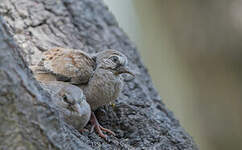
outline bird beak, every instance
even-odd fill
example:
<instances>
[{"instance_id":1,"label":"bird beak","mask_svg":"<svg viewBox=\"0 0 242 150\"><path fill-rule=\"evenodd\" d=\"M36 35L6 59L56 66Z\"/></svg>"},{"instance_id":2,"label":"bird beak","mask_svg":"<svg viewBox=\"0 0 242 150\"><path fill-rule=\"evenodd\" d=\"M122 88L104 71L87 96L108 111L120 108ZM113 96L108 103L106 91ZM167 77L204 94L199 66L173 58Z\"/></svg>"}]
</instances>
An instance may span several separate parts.
<instances>
[{"instance_id":1,"label":"bird beak","mask_svg":"<svg viewBox=\"0 0 242 150\"><path fill-rule=\"evenodd\" d=\"M117 75L125 73L127 73L133 76L134 78L135 76L135 74L131 72L128 68L124 67L119 67L117 74Z\"/></svg>"}]
</instances>

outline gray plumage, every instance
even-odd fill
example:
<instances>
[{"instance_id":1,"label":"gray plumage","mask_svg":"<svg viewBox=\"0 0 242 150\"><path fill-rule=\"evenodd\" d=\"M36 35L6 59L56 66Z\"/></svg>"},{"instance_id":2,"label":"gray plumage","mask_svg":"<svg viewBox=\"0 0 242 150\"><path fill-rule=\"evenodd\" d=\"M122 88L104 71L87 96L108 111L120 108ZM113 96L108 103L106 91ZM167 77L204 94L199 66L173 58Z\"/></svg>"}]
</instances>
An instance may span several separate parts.
<instances>
[{"instance_id":1,"label":"gray plumage","mask_svg":"<svg viewBox=\"0 0 242 150\"><path fill-rule=\"evenodd\" d=\"M89 104L90 104L92 110L94 110L98 108L98 107L109 103L115 100L118 96L122 88L123 83L120 77L115 75L110 71L106 70L102 68L97 68L93 76L88 83L88 85L81 86Z\"/></svg>"},{"instance_id":2,"label":"gray plumage","mask_svg":"<svg viewBox=\"0 0 242 150\"><path fill-rule=\"evenodd\" d=\"M83 129L90 119L91 111L89 104L86 102L86 98L83 93L81 89L73 85L66 83L58 81L51 81L47 82L42 82L40 83L41 87L50 93L54 104L58 109L61 115L65 122L73 126L74 128L79 129Z\"/></svg>"}]
</instances>

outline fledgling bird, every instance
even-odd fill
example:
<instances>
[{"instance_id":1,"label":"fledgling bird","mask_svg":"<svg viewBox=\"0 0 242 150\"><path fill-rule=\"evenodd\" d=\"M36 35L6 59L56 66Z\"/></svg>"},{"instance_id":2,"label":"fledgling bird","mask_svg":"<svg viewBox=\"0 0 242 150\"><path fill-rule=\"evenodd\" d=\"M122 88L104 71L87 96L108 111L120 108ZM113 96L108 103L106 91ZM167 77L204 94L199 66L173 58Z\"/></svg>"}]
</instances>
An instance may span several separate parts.
<instances>
[{"instance_id":1,"label":"fledgling bird","mask_svg":"<svg viewBox=\"0 0 242 150\"><path fill-rule=\"evenodd\" d=\"M126 73L130 74L133 76L135 75L128 69L127 64L128 62L126 56L119 52L115 50L105 50L100 52L93 55L90 55L80 50L69 49L61 48L56 48L44 52L43 57L39 64L37 66L31 67L34 73L37 80L44 81L53 81L53 80L69 82L78 86L82 89L85 96L93 111L99 107L109 103L115 100L118 96L122 88L123 81L120 76L121 74ZM110 133L116 135L111 131L104 128L99 124L96 118L94 113L92 111L91 115L91 122L93 126L97 131L100 136L106 139L107 135L103 134L102 130Z\"/></svg>"},{"instance_id":2,"label":"fledgling bird","mask_svg":"<svg viewBox=\"0 0 242 150\"><path fill-rule=\"evenodd\" d=\"M40 83L41 87L50 93L52 97L54 103L56 107L60 108L58 109L64 121L80 131L84 128L90 119L91 114L91 110L89 105L86 101L86 97L84 95L82 90L76 86L72 85L71 84L59 81L50 81L46 82L42 82Z\"/></svg>"}]
</instances>

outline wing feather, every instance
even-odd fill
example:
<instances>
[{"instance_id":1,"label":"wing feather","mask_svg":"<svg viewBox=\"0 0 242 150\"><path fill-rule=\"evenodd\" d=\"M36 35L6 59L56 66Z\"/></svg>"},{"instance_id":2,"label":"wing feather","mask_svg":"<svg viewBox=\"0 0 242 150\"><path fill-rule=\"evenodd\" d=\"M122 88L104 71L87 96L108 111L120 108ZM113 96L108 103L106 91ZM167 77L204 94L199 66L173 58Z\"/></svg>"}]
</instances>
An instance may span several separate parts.
<instances>
[{"instance_id":1,"label":"wing feather","mask_svg":"<svg viewBox=\"0 0 242 150\"><path fill-rule=\"evenodd\" d=\"M95 69L96 64L95 62L90 55L80 50L71 49L63 48L55 48L47 51L43 53L43 55L42 59L38 65L39 66L40 66L45 69L40 70L43 72L44 71L48 74L54 75L56 76L56 80L63 81L68 81L73 83L74 84L80 84L87 83L92 75Z\"/></svg>"}]
</instances>

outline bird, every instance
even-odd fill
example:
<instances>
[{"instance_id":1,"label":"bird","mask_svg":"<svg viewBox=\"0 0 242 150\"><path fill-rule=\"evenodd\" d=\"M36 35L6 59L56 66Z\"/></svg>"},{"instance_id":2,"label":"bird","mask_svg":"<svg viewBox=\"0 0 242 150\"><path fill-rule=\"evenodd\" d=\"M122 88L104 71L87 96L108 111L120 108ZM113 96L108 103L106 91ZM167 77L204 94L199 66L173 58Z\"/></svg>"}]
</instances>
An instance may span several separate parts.
<instances>
[{"instance_id":1,"label":"bird","mask_svg":"<svg viewBox=\"0 0 242 150\"><path fill-rule=\"evenodd\" d=\"M86 98L81 89L74 85L65 82L59 81L49 81L47 82L42 82L40 83L41 87L47 91L51 96L53 101L53 103L58 109L64 121L80 131L83 131L83 129L86 125L90 119L91 113L90 105L86 102Z\"/></svg>"},{"instance_id":2,"label":"bird","mask_svg":"<svg viewBox=\"0 0 242 150\"><path fill-rule=\"evenodd\" d=\"M123 86L123 81L120 75L126 73L131 75L135 77L134 73L128 68L128 61L126 56L117 50L111 49L104 50L94 54L88 54L81 50L65 48L58 48L54 48L44 52L41 61L35 66L31 67L35 76L37 80L42 81L60 81L67 82L71 84L75 85L82 89L87 101L92 109L90 122L93 126L91 127L96 129L100 137L107 139L107 135L105 135L102 131L115 135L115 133L110 130L105 128L100 125L94 113L97 108L106 104L108 104L118 98Z\"/></svg>"}]
</instances>

